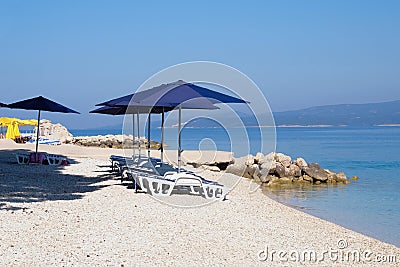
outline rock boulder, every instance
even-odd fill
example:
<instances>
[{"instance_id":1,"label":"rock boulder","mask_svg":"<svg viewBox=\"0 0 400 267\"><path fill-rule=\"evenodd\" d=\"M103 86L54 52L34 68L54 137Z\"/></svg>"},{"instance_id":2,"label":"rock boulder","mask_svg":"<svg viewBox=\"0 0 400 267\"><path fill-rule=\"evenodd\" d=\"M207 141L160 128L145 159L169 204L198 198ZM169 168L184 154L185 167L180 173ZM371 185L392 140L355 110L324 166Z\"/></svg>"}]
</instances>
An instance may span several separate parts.
<instances>
[{"instance_id":1,"label":"rock boulder","mask_svg":"<svg viewBox=\"0 0 400 267\"><path fill-rule=\"evenodd\" d=\"M204 168L202 169L207 170L215 172L220 172L220 171L219 167L215 166L206 165L202 165L201 168Z\"/></svg>"},{"instance_id":2,"label":"rock boulder","mask_svg":"<svg viewBox=\"0 0 400 267\"><path fill-rule=\"evenodd\" d=\"M328 175L327 174L321 167L318 163L311 163L307 165L309 166L308 167L304 167L303 170L307 175L319 181L325 181L328 179Z\"/></svg>"},{"instance_id":3,"label":"rock boulder","mask_svg":"<svg viewBox=\"0 0 400 267\"><path fill-rule=\"evenodd\" d=\"M226 172L252 179L259 181L268 185L293 182L321 184L322 183L349 183L346 176L343 172L337 173L327 170L323 170L319 164L313 163L308 164L303 158L297 158L296 160L292 161L290 156L280 153L270 153L264 156L262 153L258 153L255 157L250 155L235 159L233 164L228 165Z\"/></svg>"},{"instance_id":4,"label":"rock boulder","mask_svg":"<svg viewBox=\"0 0 400 267\"><path fill-rule=\"evenodd\" d=\"M244 175L247 170L248 166L247 166L243 164L232 164L228 166L226 170L226 173L230 173L239 176L244 176Z\"/></svg>"},{"instance_id":5,"label":"rock boulder","mask_svg":"<svg viewBox=\"0 0 400 267\"><path fill-rule=\"evenodd\" d=\"M291 164L287 170L287 175L291 177L300 177L302 175L302 171L301 171L300 167L294 164Z\"/></svg>"},{"instance_id":6,"label":"rock boulder","mask_svg":"<svg viewBox=\"0 0 400 267\"><path fill-rule=\"evenodd\" d=\"M255 157L251 155L246 155L248 156L244 156L239 158L235 158L234 160L234 164L241 165L243 165L250 166L254 164L254 161Z\"/></svg>"},{"instance_id":7,"label":"rock boulder","mask_svg":"<svg viewBox=\"0 0 400 267\"><path fill-rule=\"evenodd\" d=\"M41 120L40 123L40 128L39 133L41 137L47 138L51 140L59 140L63 143L67 143L71 141L72 141L73 137L71 133L68 131L66 127L58 123L59 124L54 124L49 120ZM36 132L35 135L36 137Z\"/></svg>"},{"instance_id":8,"label":"rock boulder","mask_svg":"<svg viewBox=\"0 0 400 267\"><path fill-rule=\"evenodd\" d=\"M286 168L281 164L283 163L278 162L276 165L275 171L275 175L278 177L285 177L286 175Z\"/></svg>"},{"instance_id":9,"label":"rock boulder","mask_svg":"<svg viewBox=\"0 0 400 267\"><path fill-rule=\"evenodd\" d=\"M308 166L307 162L302 158L297 158L294 162L296 165L302 169Z\"/></svg>"},{"instance_id":10,"label":"rock boulder","mask_svg":"<svg viewBox=\"0 0 400 267\"><path fill-rule=\"evenodd\" d=\"M276 162L282 163L281 164L285 167L289 167L291 162L291 157L283 154L281 153L276 153L274 158Z\"/></svg>"}]
</instances>

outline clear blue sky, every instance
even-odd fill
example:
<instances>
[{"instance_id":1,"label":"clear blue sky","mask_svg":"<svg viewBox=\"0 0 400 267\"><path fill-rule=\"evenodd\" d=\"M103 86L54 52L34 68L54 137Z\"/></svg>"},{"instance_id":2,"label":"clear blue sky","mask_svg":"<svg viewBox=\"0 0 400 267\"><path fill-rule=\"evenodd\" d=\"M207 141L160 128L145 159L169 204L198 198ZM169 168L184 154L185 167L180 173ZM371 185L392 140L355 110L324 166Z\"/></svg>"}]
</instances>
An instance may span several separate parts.
<instances>
[{"instance_id":1,"label":"clear blue sky","mask_svg":"<svg viewBox=\"0 0 400 267\"><path fill-rule=\"evenodd\" d=\"M327 104L379 102L400 99L400 1L371 1L334 0L330 1L128 1L0 1L0 85L1 91L0 102L8 103L33 96L44 95L79 111L83 115L70 115L43 113L44 117L63 123L72 128L81 128L115 124L118 120L114 117L86 114L98 102L130 93L150 76L166 67L179 63L196 60L208 60L228 64L242 71L255 81L264 92L273 110L280 111ZM35 118L36 112L0 110L0 116L14 115L26 118Z\"/></svg>"}]
</instances>

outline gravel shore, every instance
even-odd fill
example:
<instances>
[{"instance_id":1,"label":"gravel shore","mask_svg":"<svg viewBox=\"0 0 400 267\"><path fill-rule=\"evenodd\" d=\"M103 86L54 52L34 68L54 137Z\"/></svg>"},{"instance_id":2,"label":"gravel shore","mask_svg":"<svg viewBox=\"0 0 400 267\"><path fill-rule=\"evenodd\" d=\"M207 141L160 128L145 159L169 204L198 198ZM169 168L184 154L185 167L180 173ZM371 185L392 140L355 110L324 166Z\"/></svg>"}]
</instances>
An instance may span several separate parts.
<instances>
[{"instance_id":1,"label":"gravel shore","mask_svg":"<svg viewBox=\"0 0 400 267\"><path fill-rule=\"evenodd\" d=\"M267 266L354 266L400 266L400 249L278 203L264 195L260 189L250 193L251 181L243 178L229 195L227 200L196 208L180 208L164 204L144 193L135 193L129 184L121 184L109 170L107 159L110 154L122 154L117 149L83 148L70 145L52 147L40 146L40 150L65 155L72 161L69 166L57 166L17 165L14 153L33 150L32 145L19 145L0 139L0 266L113 266L160 265L196 266L200 265ZM202 177L214 180L219 174L203 170ZM311 251L315 252L316 261L307 257ZM187 195L172 196L183 199L196 197ZM388 263L390 255L396 256L396 262ZM386 257L386 262L376 262L383 259L382 255ZM359 263L355 256L360 255Z\"/></svg>"}]
</instances>

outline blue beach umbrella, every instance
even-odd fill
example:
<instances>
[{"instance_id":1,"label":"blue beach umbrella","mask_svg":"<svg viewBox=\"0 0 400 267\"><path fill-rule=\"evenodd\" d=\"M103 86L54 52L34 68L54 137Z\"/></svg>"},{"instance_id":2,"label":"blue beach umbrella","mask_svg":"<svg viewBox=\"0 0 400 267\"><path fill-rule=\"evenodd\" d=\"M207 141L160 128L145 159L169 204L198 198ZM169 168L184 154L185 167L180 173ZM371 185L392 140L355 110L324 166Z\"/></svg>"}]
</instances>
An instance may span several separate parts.
<instances>
[{"instance_id":1,"label":"blue beach umbrella","mask_svg":"<svg viewBox=\"0 0 400 267\"><path fill-rule=\"evenodd\" d=\"M210 103L216 104L217 103L249 103L242 99L214 91L194 84L180 80L175 82L161 85L153 88L107 101L96 105L97 106L122 106L137 105L155 107L178 107L180 104L182 108L197 109L210 109ZM194 99L197 101L189 101Z\"/></svg>"},{"instance_id":2,"label":"blue beach umbrella","mask_svg":"<svg viewBox=\"0 0 400 267\"><path fill-rule=\"evenodd\" d=\"M109 106L104 106L99 108L98 108L89 112L90 113L94 113L112 115L136 114L145 114L150 113L159 114L163 112L167 112L173 110L173 108L156 107L136 106L113 106L115 107Z\"/></svg>"},{"instance_id":3,"label":"blue beach umbrella","mask_svg":"<svg viewBox=\"0 0 400 267\"><path fill-rule=\"evenodd\" d=\"M162 114L161 123L161 161L163 161L164 147L164 123L165 113L173 110L176 106L147 106L131 101L134 95L142 93L140 92L135 94L131 94L110 100L96 105L97 106L104 106L89 112L91 113L95 113L113 115L117 115L132 114L133 130L133 143L135 143L134 114L136 114L138 123L139 124L139 114L149 114L148 119L147 139L150 140L150 124L151 118L150 114ZM197 101L194 103L186 103L183 108L186 109L209 109L207 110L219 109L218 107L214 106L212 102L211 102L206 99L202 99L201 101ZM150 142L148 142L148 156L150 159ZM140 130L138 125L137 130L137 135L139 139L140 136ZM138 153L140 158L140 146L138 146Z\"/></svg>"},{"instance_id":4,"label":"blue beach umbrella","mask_svg":"<svg viewBox=\"0 0 400 267\"><path fill-rule=\"evenodd\" d=\"M208 89L182 80L179 80L175 82L158 86L138 93L133 96L132 101L136 102L143 105L154 106L177 107L179 112L178 115L178 172L180 171L181 163L181 155L182 151L181 146L181 110L186 107L199 108L201 109L203 104L207 103L208 101L214 104L223 103L250 103L242 99L231 96Z\"/></svg>"},{"instance_id":5,"label":"blue beach umbrella","mask_svg":"<svg viewBox=\"0 0 400 267\"><path fill-rule=\"evenodd\" d=\"M112 115L119 115L132 114L133 140L133 145L135 142L135 128L134 117L136 113L137 119L139 125L139 114L148 114L153 113L158 114L162 113L162 126L161 149L161 154L163 159L163 136L164 112L167 112L173 110L173 108L155 107L149 107L137 105L138 106L113 106L115 107L108 106L104 106L91 111L88 113L94 113ZM150 140L150 120L148 126L148 140ZM138 138L140 137L140 130L138 126L137 132ZM138 147L139 155L140 157L140 144ZM151 145L149 141L148 146Z\"/></svg>"},{"instance_id":6,"label":"blue beach umbrella","mask_svg":"<svg viewBox=\"0 0 400 267\"><path fill-rule=\"evenodd\" d=\"M62 105L46 98L42 96L38 96L38 97L28 99L20 101L10 104L7 105L8 108L15 109L34 110L38 110L38 120L37 118L38 124L37 129L36 146L35 153L37 154L38 150L39 134L40 119L41 111L55 112L62 113L75 113L79 114L80 113L76 111Z\"/></svg>"},{"instance_id":7,"label":"blue beach umbrella","mask_svg":"<svg viewBox=\"0 0 400 267\"><path fill-rule=\"evenodd\" d=\"M181 110L186 108L191 109L206 109L214 104L223 103L250 103L242 99L231 96L208 89L179 79L178 81L154 87L150 89L138 92L134 94L104 102L97 105L118 106L134 106L139 105L153 107L169 107L178 108L179 112L178 117L178 171L180 170L181 160Z\"/></svg>"}]
</instances>

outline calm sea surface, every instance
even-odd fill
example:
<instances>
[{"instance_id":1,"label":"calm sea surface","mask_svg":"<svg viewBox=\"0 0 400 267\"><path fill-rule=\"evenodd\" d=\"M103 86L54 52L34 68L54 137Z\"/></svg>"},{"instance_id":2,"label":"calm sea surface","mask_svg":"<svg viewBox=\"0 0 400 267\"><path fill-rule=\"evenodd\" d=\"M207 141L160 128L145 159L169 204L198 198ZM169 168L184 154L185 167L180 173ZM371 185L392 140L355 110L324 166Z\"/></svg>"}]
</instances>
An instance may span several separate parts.
<instances>
[{"instance_id":1,"label":"calm sea surface","mask_svg":"<svg viewBox=\"0 0 400 267\"><path fill-rule=\"evenodd\" d=\"M360 176L359 180L345 186L284 187L273 189L264 188L264 192L273 198L281 202L298 208L308 213L400 247L400 127L367 127L363 128L341 127L325 127L323 128L278 128L276 150L289 155L293 158L302 157L308 162L319 162L323 168L328 168L334 171L344 171L348 177L355 175ZM236 141L234 129L229 132L219 128L196 129L184 128L182 135L183 149L206 149L231 150L230 138ZM253 155L260 150L260 132L251 128L247 130L251 141L250 151ZM121 129L100 131L96 130L82 130L70 131L75 135L121 134ZM166 142L171 150L176 148L176 129L168 129L166 133ZM152 133L152 139L159 141L160 129L154 129ZM237 148L234 151L236 156L247 154L248 150ZM265 139L269 140L273 139L273 135L268 135Z\"/></svg>"}]
</instances>

